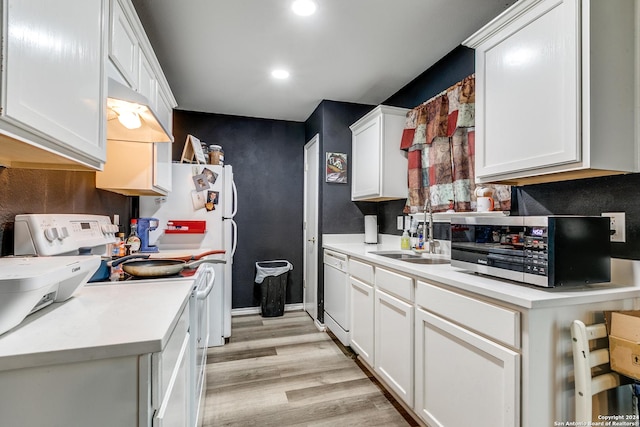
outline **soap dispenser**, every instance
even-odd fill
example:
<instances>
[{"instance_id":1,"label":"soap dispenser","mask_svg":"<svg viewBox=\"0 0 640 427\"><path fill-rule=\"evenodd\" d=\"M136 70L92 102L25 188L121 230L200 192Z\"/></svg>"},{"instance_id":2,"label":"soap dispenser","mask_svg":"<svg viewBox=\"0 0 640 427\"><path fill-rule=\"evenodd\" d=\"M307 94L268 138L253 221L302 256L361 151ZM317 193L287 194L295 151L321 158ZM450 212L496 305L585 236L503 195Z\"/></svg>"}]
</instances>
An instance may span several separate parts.
<instances>
[{"instance_id":1,"label":"soap dispenser","mask_svg":"<svg viewBox=\"0 0 640 427\"><path fill-rule=\"evenodd\" d=\"M404 250L409 250L410 248L410 238L407 230L405 229L402 235L401 240L401 249Z\"/></svg>"}]
</instances>

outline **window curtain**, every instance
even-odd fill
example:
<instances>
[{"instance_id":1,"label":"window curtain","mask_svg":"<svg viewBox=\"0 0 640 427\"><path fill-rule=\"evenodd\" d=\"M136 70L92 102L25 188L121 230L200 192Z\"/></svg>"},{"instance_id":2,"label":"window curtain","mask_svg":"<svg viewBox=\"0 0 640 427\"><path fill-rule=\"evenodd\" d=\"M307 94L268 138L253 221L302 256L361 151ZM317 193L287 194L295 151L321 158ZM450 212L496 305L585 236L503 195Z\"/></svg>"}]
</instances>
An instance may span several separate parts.
<instances>
[{"instance_id":1,"label":"window curtain","mask_svg":"<svg viewBox=\"0 0 640 427\"><path fill-rule=\"evenodd\" d=\"M474 211L476 202L474 177L475 145L474 121L475 117L475 75L471 75L424 103L408 112L400 148L408 152L408 185L409 189L405 213L414 213L422 211L426 201L429 197L434 212L451 210L460 211ZM510 187L502 185L482 186L492 187L495 210L510 210Z\"/></svg>"}]
</instances>

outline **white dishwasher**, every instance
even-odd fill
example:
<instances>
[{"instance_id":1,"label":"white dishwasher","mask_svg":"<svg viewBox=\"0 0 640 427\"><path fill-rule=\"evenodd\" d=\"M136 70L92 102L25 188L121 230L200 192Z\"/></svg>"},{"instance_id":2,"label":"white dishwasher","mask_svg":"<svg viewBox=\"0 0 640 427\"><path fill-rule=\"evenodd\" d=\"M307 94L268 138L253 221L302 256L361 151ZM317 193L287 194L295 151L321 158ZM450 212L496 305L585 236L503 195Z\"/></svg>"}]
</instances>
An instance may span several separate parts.
<instances>
[{"instance_id":1,"label":"white dishwasher","mask_svg":"<svg viewBox=\"0 0 640 427\"><path fill-rule=\"evenodd\" d=\"M348 263L347 256L342 254L326 250L324 250L324 322L326 326L340 341L345 346L349 346L350 293L348 279Z\"/></svg>"}]
</instances>

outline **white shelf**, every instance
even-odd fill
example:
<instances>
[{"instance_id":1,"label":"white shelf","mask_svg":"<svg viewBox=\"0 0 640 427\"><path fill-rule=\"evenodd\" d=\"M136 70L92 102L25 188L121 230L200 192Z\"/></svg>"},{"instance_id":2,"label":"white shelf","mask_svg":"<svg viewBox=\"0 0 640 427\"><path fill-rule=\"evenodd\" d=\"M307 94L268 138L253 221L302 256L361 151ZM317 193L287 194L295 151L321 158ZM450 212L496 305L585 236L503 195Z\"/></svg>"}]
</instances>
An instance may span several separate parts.
<instances>
[{"instance_id":1,"label":"white shelf","mask_svg":"<svg viewBox=\"0 0 640 427\"><path fill-rule=\"evenodd\" d=\"M494 217L509 216L511 212L507 211L499 211L477 212L470 211L468 212L441 212L433 213L433 218L434 222L449 222L452 218L457 217L464 216L487 217ZM424 218L425 216L423 212L411 214L408 215L414 218L420 222L424 222Z\"/></svg>"}]
</instances>

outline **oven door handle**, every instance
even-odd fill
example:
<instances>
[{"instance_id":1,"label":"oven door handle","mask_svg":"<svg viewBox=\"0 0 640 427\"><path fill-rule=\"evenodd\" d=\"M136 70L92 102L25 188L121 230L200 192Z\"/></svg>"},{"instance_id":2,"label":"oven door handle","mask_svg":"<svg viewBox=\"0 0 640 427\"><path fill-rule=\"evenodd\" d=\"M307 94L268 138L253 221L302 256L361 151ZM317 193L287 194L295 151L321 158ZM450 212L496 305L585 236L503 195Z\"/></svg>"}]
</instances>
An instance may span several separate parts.
<instances>
[{"instance_id":1,"label":"oven door handle","mask_svg":"<svg viewBox=\"0 0 640 427\"><path fill-rule=\"evenodd\" d=\"M206 274L205 278L208 284L207 285L205 289L196 291L195 293L198 300L203 300L207 298L211 292L214 286L215 278L215 272L213 271L207 271Z\"/></svg>"}]
</instances>

